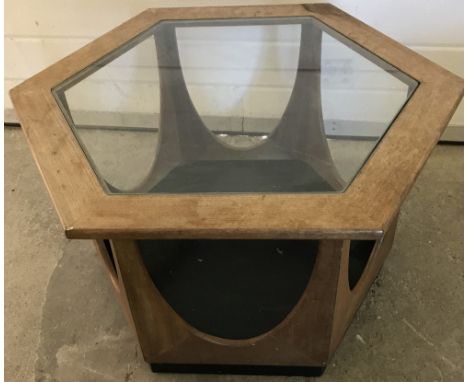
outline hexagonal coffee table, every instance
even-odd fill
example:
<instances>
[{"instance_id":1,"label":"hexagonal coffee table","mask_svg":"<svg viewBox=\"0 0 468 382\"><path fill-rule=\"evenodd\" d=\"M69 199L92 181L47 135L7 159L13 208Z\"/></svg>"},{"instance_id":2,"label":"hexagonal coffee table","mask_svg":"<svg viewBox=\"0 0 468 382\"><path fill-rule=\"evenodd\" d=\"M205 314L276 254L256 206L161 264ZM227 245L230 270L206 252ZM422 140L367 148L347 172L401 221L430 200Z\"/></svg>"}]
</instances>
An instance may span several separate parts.
<instances>
[{"instance_id":1,"label":"hexagonal coffee table","mask_svg":"<svg viewBox=\"0 0 468 382\"><path fill-rule=\"evenodd\" d=\"M301 374L319 374L332 356L391 247L400 206L463 95L462 80L332 6L321 4L309 5L149 9L11 90L11 95L25 133L68 237L95 240L125 313L138 338L144 358L158 371Z\"/></svg>"}]
</instances>

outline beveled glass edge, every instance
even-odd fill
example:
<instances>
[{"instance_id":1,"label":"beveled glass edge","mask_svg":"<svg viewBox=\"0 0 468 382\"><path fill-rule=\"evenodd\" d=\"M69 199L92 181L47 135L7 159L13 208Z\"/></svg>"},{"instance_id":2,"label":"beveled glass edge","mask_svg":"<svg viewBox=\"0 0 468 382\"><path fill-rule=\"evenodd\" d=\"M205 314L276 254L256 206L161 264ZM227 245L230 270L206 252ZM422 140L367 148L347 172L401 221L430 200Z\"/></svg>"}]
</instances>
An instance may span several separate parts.
<instances>
[{"instance_id":1,"label":"beveled glass edge","mask_svg":"<svg viewBox=\"0 0 468 382\"><path fill-rule=\"evenodd\" d=\"M262 192L262 194L292 194L335 195L345 193L363 169L371 156L379 145L420 85L419 81L339 31L329 26L314 16L310 15L302 15L300 16L289 16L236 18L194 19L169 19L159 20L145 30L128 40L118 47L55 86L51 88L51 92L70 128L101 186L107 195L151 195L156 196L161 195L168 196L191 195L243 195L256 194L260 192L214 192L182 193L156 193L134 192L112 192L110 184L102 177L86 147L76 132L77 128L74 122L64 96L64 92L88 77L106 65L127 52L144 40L152 35L159 25L169 23L179 24L183 23L184 27L203 26L217 26L215 24L221 24L218 26L231 26L233 24L249 26L262 25L292 25L301 24L300 20L309 19L318 24L323 31L383 70L408 86L408 93L406 99L389 122L382 135L376 140L372 149L361 163L358 169L354 175L341 190L334 191L272 192ZM289 21L277 24L272 21L285 20ZM223 23L231 23L229 25Z\"/></svg>"}]
</instances>

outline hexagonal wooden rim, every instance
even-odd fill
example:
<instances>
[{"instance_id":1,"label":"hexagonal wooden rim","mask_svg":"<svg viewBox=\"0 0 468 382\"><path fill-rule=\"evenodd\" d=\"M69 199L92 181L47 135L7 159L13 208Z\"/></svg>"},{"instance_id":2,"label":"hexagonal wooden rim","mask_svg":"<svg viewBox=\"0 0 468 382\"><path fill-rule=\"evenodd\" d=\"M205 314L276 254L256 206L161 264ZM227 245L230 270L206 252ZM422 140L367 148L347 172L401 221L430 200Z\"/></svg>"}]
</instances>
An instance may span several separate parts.
<instances>
[{"instance_id":1,"label":"hexagonal wooden rim","mask_svg":"<svg viewBox=\"0 0 468 382\"><path fill-rule=\"evenodd\" d=\"M380 237L397 213L403 200L450 119L463 95L463 80L329 4L301 5L183 8L149 9L17 86L10 93L23 129L68 237L73 238L309 238L354 238L370 239ZM50 90L161 20L242 18L255 17L283 17L287 16L312 16L417 80L420 84L366 163L347 190L341 194L281 194L157 195L109 195L105 193L54 98Z\"/></svg>"}]
</instances>

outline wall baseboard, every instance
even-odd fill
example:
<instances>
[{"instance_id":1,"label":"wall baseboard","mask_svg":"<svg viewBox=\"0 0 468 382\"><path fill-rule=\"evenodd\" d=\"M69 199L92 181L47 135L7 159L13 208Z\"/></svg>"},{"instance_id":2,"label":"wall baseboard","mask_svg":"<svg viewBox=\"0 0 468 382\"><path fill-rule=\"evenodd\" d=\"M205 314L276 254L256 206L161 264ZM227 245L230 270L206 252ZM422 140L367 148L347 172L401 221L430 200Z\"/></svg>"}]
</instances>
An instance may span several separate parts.
<instances>
[{"instance_id":1,"label":"wall baseboard","mask_svg":"<svg viewBox=\"0 0 468 382\"><path fill-rule=\"evenodd\" d=\"M464 142L464 126L460 125L449 125L443 134L439 141L442 142Z\"/></svg>"},{"instance_id":2,"label":"wall baseboard","mask_svg":"<svg viewBox=\"0 0 468 382\"><path fill-rule=\"evenodd\" d=\"M442 142L464 142L464 126L462 125L450 124L445 131L440 140ZM14 109L4 109L4 124L6 125L13 126L20 123L19 122Z\"/></svg>"}]
</instances>

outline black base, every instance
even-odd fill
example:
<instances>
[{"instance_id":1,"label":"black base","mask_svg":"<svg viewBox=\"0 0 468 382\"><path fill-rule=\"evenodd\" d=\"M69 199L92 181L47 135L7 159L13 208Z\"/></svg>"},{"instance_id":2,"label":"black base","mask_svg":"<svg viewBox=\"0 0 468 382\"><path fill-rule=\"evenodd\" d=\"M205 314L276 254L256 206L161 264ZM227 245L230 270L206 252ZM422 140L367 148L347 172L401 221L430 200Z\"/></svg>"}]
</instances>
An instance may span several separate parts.
<instances>
[{"instance_id":1,"label":"black base","mask_svg":"<svg viewBox=\"0 0 468 382\"><path fill-rule=\"evenodd\" d=\"M321 376L326 368L324 367L308 367L286 366L274 366L252 365L221 365L199 364L166 364L152 363L150 364L152 372L169 373L189 373L212 374L225 374L248 375L273 375L294 376L317 377Z\"/></svg>"}]
</instances>

